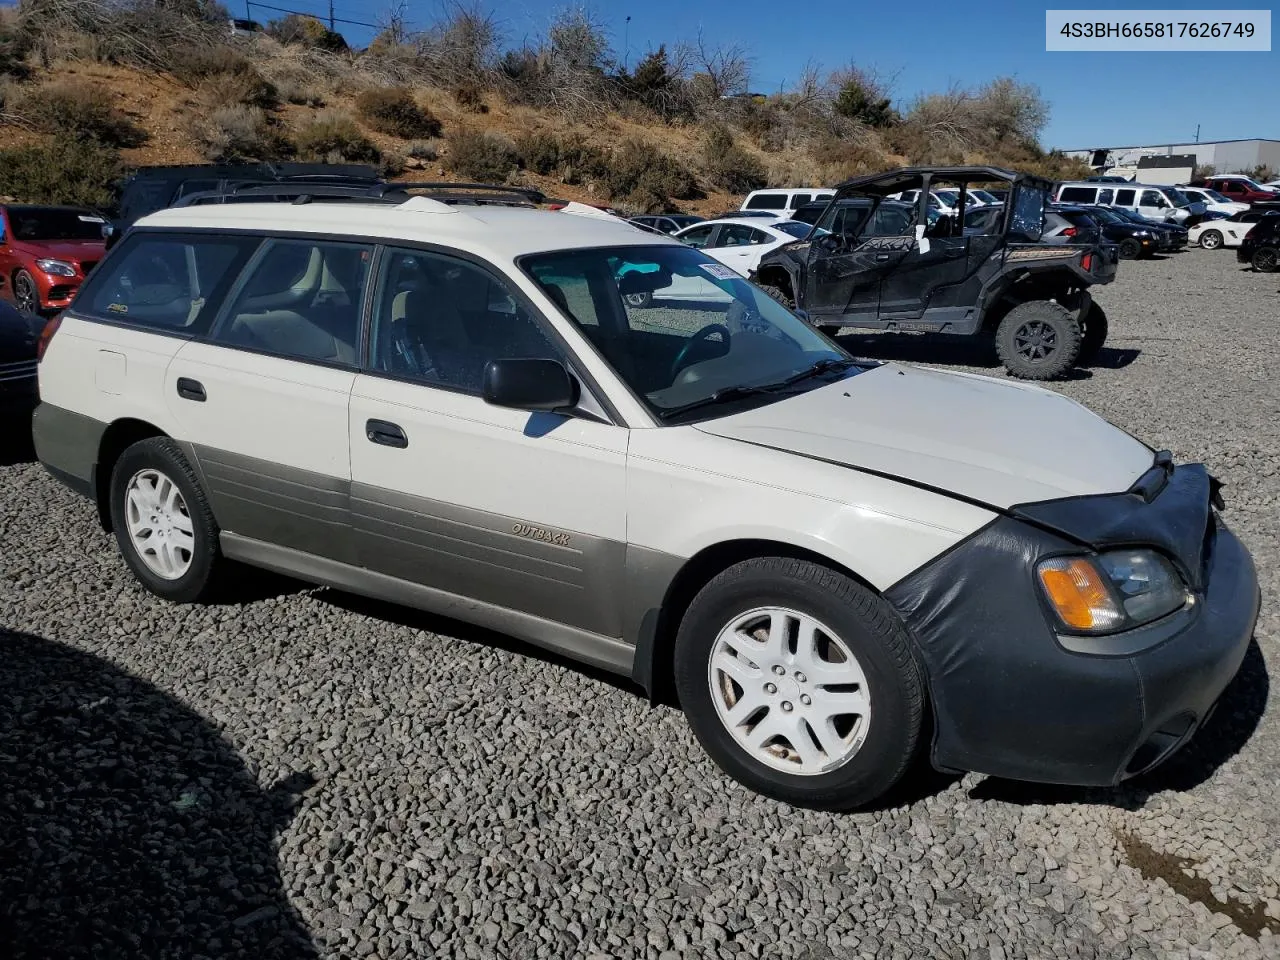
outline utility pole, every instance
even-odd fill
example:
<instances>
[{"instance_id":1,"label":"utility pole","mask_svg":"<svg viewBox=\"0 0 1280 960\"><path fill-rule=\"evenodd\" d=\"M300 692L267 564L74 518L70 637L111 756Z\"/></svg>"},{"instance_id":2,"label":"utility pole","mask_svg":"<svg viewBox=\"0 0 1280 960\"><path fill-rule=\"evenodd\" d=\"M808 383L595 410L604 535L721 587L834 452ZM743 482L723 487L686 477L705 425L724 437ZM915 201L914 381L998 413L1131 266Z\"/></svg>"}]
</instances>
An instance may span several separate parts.
<instances>
[{"instance_id":1,"label":"utility pole","mask_svg":"<svg viewBox=\"0 0 1280 960\"><path fill-rule=\"evenodd\" d=\"M1200 138L1200 124L1197 124L1196 132L1195 137L1195 142L1199 144Z\"/></svg>"},{"instance_id":2,"label":"utility pole","mask_svg":"<svg viewBox=\"0 0 1280 960\"><path fill-rule=\"evenodd\" d=\"M632 19L629 15L625 17L624 36L624 70L629 70L629 25Z\"/></svg>"},{"instance_id":3,"label":"utility pole","mask_svg":"<svg viewBox=\"0 0 1280 960\"><path fill-rule=\"evenodd\" d=\"M333 0L329 0L329 29L331 33L336 32L335 27L335 17Z\"/></svg>"}]
</instances>

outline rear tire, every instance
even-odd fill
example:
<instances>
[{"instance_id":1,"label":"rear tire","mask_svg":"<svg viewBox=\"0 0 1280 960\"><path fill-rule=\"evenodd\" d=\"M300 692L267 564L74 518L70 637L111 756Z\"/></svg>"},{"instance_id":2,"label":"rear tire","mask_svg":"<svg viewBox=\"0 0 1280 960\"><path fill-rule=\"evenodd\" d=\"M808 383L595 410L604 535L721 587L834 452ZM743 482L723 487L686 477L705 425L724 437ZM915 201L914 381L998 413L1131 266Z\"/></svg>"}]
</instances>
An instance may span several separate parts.
<instances>
[{"instance_id":1,"label":"rear tire","mask_svg":"<svg viewBox=\"0 0 1280 960\"><path fill-rule=\"evenodd\" d=\"M1096 302L1092 302L1084 318L1080 352L1076 362L1081 365L1093 362L1096 358L1105 342L1109 331L1108 319L1104 311Z\"/></svg>"},{"instance_id":2,"label":"rear tire","mask_svg":"<svg viewBox=\"0 0 1280 960\"><path fill-rule=\"evenodd\" d=\"M892 789L915 759L924 722L925 685L906 630L886 601L851 579L818 563L770 556L744 561L720 573L698 593L680 624L675 651L675 679L681 705L700 743L721 769L752 790L794 805L829 810L846 810L871 804Z\"/></svg>"},{"instance_id":3,"label":"rear tire","mask_svg":"<svg viewBox=\"0 0 1280 960\"><path fill-rule=\"evenodd\" d=\"M791 310L795 310L795 303L793 298L784 290L777 286L757 282L757 286L771 297Z\"/></svg>"},{"instance_id":4,"label":"rear tire","mask_svg":"<svg viewBox=\"0 0 1280 960\"><path fill-rule=\"evenodd\" d=\"M1201 233L1199 240L1199 244L1203 249L1210 250L1217 249L1224 245L1224 236L1220 231L1214 230L1207 230Z\"/></svg>"},{"instance_id":5,"label":"rear tire","mask_svg":"<svg viewBox=\"0 0 1280 960\"><path fill-rule=\"evenodd\" d=\"M1275 272L1280 261L1280 250L1275 247L1261 247L1254 252L1251 258L1251 263L1254 269L1260 272L1267 273Z\"/></svg>"},{"instance_id":6,"label":"rear tire","mask_svg":"<svg viewBox=\"0 0 1280 960\"><path fill-rule=\"evenodd\" d=\"M1131 238L1125 238L1119 245L1119 255L1121 259L1138 259L1142 254L1142 245L1138 240Z\"/></svg>"},{"instance_id":7,"label":"rear tire","mask_svg":"<svg viewBox=\"0 0 1280 960\"><path fill-rule=\"evenodd\" d=\"M154 437L135 443L123 452L113 468L109 490L111 522L122 556L133 573L147 590L166 600L185 603L207 601L222 587L228 562L220 554L218 530L206 498L192 469L176 443L167 437Z\"/></svg>"},{"instance_id":8,"label":"rear tire","mask_svg":"<svg viewBox=\"0 0 1280 960\"><path fill-rule=\"evenodd\" d=\"M1081 353L1082 335L1081 325L1071 313L1058 303L1050 301L1031 301L1015 306L1001 321L996 332L995 342L1000 361L1012 377L1031 380L1048 380L1061 375L1077 361Z\"/></svg>"},{"instance_id":9,"label":"rear tire","mask_svg":"<svg viewBox=\"0 0 1280 960\"><path fill-rule=\"evenodd\" d=\"M646 291L644 292L628 294L623 296L624 303L629 307L641 309L649 308L652 304L653 296L651 292Z\"/></svg>"}]
</instances>

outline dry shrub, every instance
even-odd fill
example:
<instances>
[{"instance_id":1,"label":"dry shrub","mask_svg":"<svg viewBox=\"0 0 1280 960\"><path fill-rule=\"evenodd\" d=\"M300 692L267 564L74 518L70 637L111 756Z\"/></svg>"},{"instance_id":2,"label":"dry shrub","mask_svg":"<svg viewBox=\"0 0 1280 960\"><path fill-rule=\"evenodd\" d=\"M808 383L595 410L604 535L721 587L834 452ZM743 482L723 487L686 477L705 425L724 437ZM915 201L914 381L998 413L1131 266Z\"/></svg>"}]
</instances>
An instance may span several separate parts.
<instances>
[{"instance_id":1,"label":"dry shrub","mask_svg":"<svg viewBox=\"0 0 1280 960\"><path fill-rule=\"evenodd\" d=\"M179 81L207 96L211 102L227 105L239 104L269 108L278 103L278 94L274 85L259 73L251 61L237 50L224 46L190 47L180 52L172 72Z\"/></svg>"},{"instance_id":2,"label":"dry shrub","mask_svg":"<svg viewBox=\"0 0 1280 960\"><path fill-rule=\"evenodd\" d=\"M406 149L406 157L427 162L432 162L438 159L440 155L440 141L436 139L431 139L420 141L415 141L409 144Z\"/></svg>"},{"instance_id":3,"label":"dry shrub","mask_svg":"<svg viewBox=\"0 0 1280 960\"><path fill-rule=\"evenodd\" d=\"M355 103L357 114L366 125L377 132L406 139L438 136L442 129L440 121L429 111L418 105L410 90L404 87L372 88L360 94Z\"/></svg>"},{"instance_id":4,"label":"dry shrub","mask_svg":"<svg viewBox=\"0 0 1280 960\"><path fill-rule=\"evenodd\" d=\"M493 131L478 131L463 129L454 132L447 138L448 150L447 163L449 168L460 175L479 182L504 183L516 167L518 158L515 144L508 138Z\"/></svg>"},{"instance_id":5,"label":"dry shrub","mask_svg":"<svg viewBox=\"0 0 1280 960\"><path fill-rule=\"evenodd\" d=\"M191 132L201 147L204 158L212 162L265 161L287 157L292 151L292 146L262 109L241 104L232 104L214 109L207 117L198 117L193 120Z\"/></svg>"},{"instance_id":6,"label":"dry shrub","mask_svg":"<svg viewBox=\"0 0 1280 960\"><path fill-rule=\"evenodd\" d=\"M115 107L109 93L102 88L77 80L65 80L29 91L19 99L15 113L35 130L64 137L94 140L111 147L136 147L147 141L147 133Z\"/></svg>"},{"instance_id":7,"label":"dry shrub","mask_svg":"<svg viewBox=\"0 0 1280 960\"><path fill-rule=\"evenodd\" d=\"M340 111L328 110L321 112L301 125L293 135L293 143L300 160L334 163L379 163L383 160L380 149L364 135L350 116Z\"/></svg>"},{"instance_id":8,"label":"dry shrub","mask_svg":"<svg viewBox=\"0 0 1280 960\"><path fill-rule=\"evenodd\" d=\"M484 91L478 83L470 82L454 86L452 94L455 101L461 108L474 113L483 114L488 113L489 108L484 98Z\"/></svg>"},{"instance_id":9,"label":"dry shrub","mask_svg":"<svg viewBox=\"0 0 1280 960\"><path fill-rule=\"evenodd\" d=\"M43 144L0 150L0 195L13 196L24 202L79 205L108 209L113 201L113 186L123 173L117 150L92 140L72 138L59 138Z\"/></svg>"},{"instance_id":10,"label":"dry shrub","mask_svg":"<svg viewBox=\"0 0 1280 960\"><path fill-rule=\"evenodd\" d=\"M823 170L822 185L828 186L848 178L877 171L886 166L884 152L871 144L855 143L831 138L819 142L811 149L811 155Z\"/></svg>"},{"instance_id":11,"label":"dry shrub","mask_svg":"<svg viewBox=\"0 0 1280 960\"><path fill-rule=\"evenodd\" d=\"M538 131L527 135L517 143L517 151L521 165L532 172L545 176L555 176L564 184L575 185L605 177L609 159L599 148L589 144L580 135L572 134L562 137L546 132Z\"/></svg>"},{"instance_id":12,"label":"dry shrub","mask_svg":"<svg viewBox=\"0 0 1280 960\"><path fill-rule=\"evenodd\" d=\"M767 182L767 171L759 160L736 143L728 129L721 124L713 124L708 131L703 149L704 173L714 185L731 193L744 194L764 186Z\"/></svg>"},{"instance_id":13,"label":"dry shrub","mask_svg":"<svg viewBox=\"0 0 1280 960\"><path fill-rule=\"evenodd\" d=\"M647 211L666 210L674 199L696 199L703 196L692 173L678 161L662 152L652 144L641 140L631 139L621 143L611 156L603 158L596 177L612 199L625 200L629 205Z\"/></svg>"}]
</instances>

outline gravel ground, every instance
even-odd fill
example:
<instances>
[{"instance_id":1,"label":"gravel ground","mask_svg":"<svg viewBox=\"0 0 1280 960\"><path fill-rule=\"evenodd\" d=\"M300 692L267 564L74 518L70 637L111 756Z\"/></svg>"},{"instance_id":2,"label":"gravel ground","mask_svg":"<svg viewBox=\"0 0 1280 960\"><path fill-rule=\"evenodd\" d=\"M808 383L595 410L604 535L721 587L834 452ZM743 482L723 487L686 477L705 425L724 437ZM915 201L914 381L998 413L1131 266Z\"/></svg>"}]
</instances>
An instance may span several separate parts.
<instances>
[{"instance_id":1,"label":"gravel ground","mask_svg":"<svg viewBox=\"0 0 1280 960\"><path fill-rule=\"evenodd\" d=\"M842 816L800 811L749 794L716 771L674 709L651 707L623 684L537 656L502 638L383 605L263 578L245 603L201 608L169 606L142 593L85 505L44 474L20 439L0 451L0 933L12 956L477 957L1280 957L1280 721L1267 707L1268 675L1280 661L1280 394L1271 368L1280 349L1280 279L1238 271L1231 252L1194 252L1123 266L1118 282L1098 293L1112 320L1112 339L1098 366L1056 388L1184 459L1204 459L1227 483L1228 519L1256 555L1266 597L1256 643L1227 701L1192 746L1155 774L1111 792L1032 787L987 779L919 776L892 809ZM865 352L1002 374L982 358L913 338L847 339Z\"/></svg>"}]
</instances>

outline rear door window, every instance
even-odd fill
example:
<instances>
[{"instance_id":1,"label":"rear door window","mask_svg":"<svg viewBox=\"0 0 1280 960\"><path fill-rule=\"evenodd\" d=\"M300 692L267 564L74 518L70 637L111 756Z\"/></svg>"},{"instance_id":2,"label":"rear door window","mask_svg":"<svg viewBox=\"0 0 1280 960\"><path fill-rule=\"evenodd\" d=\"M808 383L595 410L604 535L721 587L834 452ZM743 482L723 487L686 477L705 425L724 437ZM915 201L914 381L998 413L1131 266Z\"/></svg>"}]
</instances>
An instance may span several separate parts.
<instances>
[{"instance_id":1,"label":"rear door window","mask_svg":"<svg viewBox=\"0 0 1280 960\"><path fill-rule=\"evenodd\" d=\"M1132 189L1122 189L1117 192L1115 200L1116 204L1122 206L1133 206L1136 192Z\"/></svg>"},{"instance_id":2,"label":"rear door window","mask_svg":"<svg viewBox=\"0 0 1280 960\"><path fill-rule=\"evenodd\" d=\"M757 194L747 201L746 209L756 209L775 210L786 209L787 197L783 194Z\"/></svg>"},{"instance_id":3,"label":"rear door window","mask_svg":"<svg viewBox=\"0 0 1280 960\"><path fill-rule=\"evenodd\" d=\"M143 231L126 238L119 249L91 275L76 302L76 311L114 322L195 334L206 330L221 297L258 244L259 238L234 236L161 234Z\"/></svg>"},{"instance_id":4,"label":"rear door window","mask_svg":"<svg viewBox=\"0 0 1280 960\"><path fill-rule=\"evenodd\" d=\"M697 248L702 248L707 246L712 234L714 230L714 226L705 226L692 229L680 235L678 239L691 246Z\"/></svg>"},{"instance_id":5,"label":"rear door window","mask_svg":"<svg viewBox=\"0 0 1280 960\"><path fill-rule=\"evenodd\" d=\"M1094 202L1097 192L1097 188L1083 187L1064 187L1061 192L1059 198L1063 203L1090 203Z\"/></svg>"}]
</instances>

